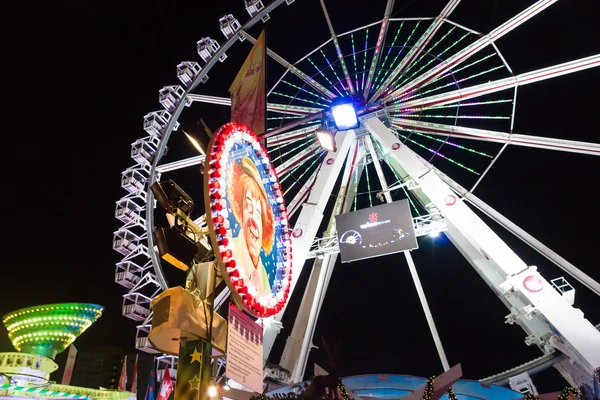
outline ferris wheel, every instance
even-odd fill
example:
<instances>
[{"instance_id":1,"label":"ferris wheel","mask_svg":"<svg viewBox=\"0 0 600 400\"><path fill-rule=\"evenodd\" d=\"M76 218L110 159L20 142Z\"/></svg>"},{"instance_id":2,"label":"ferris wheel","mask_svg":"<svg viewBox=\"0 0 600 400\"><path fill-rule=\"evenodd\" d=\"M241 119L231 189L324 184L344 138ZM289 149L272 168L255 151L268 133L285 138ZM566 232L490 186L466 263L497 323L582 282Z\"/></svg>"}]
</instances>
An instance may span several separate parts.
<instances>
[{"instance_id":1,"label":"ferris wheel","mask_svg":"<svg viewBox=\"0 0 600 400\"><path fill-rule=\"evenodd\" d=\"M540 0L487 33L478 32L451 20L461 0L453 0L429 17L403 18L394 14L394 0L388 0L379 20L341 33L334 30L335 20L323 0L319 1L329 33L321 45L293 60L284 59L275 48L267 48L268 63L283 71L268 89L266 146L280 182L290 220L294 249L292 292L306 261L314 258L315 267L296 322L280 363L289 372L288 381L302 380L318 314L339 250L334 216L383 203L408 198L417 237L443 231L511 311L512 321L521 324L529 340L549 356L558 350L572 360L561 368L574 386L600 366L594 347L600 348L600 334L565 299L566 287L545 280L534 268L525 264L470 208L481 210L600 296L600 285L472 194L508 145L600 156L600 144L513 133L518 87L600 66L600 54L523 73L515 74L495 43L557 1ZM157 354L148 339L152 321L151 300L171 285L160 262L152 235L160 215L150 186L159 181L196 174L205 157L185 151L189 146L180 123L187 109L202 103L230 107L230 98L202 93L213 67L216 72L232 51L246 53L256 38L249 33L256 24L267 23L275 8L302 7L307 0L275 0L265 5L261 0L243 0L250 18L243 24L230 13L218 20L225 42L204 36L196 42L199 59L181 62L176 69L180 84L167 85L159 91L160 110L147 113L142 124L146 135L132 143L131 154L135 164L123 172L121 183L127 194L117 202L116 216L124 225L114 233L113 248L123 256L116 266L115 281L128 289L123 301L123 315L139 322L135 348ZM351 129L336 129L327 117L334 99L352 99L359 124ZM280 328L283 311L265 320L265 362ZM316 133L330 134L335 149L324 149ZM589 343L578 341L576 331L589 333ZM225 301L229 291L223 290L216 299L217 307ZM418 288L418 276L408 253L407 260ZM442 364L447 364L440 342L435 340ZM197 210L196 224L206 225L202 213ZM170 357L166 363L175 365L177 357ZM435 339L435 325L430 323Z\"/></svg>"}]
</instances>

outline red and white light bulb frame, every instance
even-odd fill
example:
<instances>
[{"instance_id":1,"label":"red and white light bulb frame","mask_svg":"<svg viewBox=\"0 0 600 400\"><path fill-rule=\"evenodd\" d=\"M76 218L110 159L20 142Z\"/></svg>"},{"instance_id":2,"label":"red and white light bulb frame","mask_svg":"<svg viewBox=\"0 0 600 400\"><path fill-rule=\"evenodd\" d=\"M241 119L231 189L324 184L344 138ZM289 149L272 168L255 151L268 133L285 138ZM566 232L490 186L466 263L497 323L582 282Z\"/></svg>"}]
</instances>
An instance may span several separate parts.
<instances>
[{"instance_id":1,"label":"red and white light bulb frame","mask_svg":"<svg viewBox=\"0 0 600 400\"><path fill-rule=\"evenodd\" d=\"M211 233L216 256L222 267L232 293L243 307L253 315L261 318L275 315L283 309L289 297L292 274L292 261L291 230L283 196L276 174L266 150L258 137L247 125L239 123L228 123L221 127L214 136L208 157L207 175L205 188L207 201L208 224L212 226ZM274 286L278 289L271 296L259 295L251 284L241 277L232 239L232 230L229 225L227 203L227 165L229 153L234 144L249 145L262 164L262 169L268 173L268 179L262 178L267 190L267 204L273 208L275 238L273 251L277 252L275 258L276 272L281 270L281 280L275 280Z\"/></svg>"}]
</instances>

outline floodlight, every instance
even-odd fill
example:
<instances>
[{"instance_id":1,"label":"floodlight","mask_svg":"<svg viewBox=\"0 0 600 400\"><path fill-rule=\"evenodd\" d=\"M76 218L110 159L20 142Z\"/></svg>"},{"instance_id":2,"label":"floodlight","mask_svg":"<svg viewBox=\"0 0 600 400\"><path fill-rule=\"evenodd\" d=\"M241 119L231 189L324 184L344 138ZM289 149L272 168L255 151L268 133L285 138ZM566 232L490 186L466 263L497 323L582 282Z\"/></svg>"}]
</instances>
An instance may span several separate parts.
<instances>
[{"instance_id":1,"label":"floodlight","mask_svg":"<svg viewBox=\"0 0 600 400\"><path fill-rule=\"evenodd\" d=\"M439 236L440 232L436 230L430 230L432 231L428 231L430 232L428 233L430 237L434 238Z\"/></svg>"},{"instance_id":2,"label":"floodlight","mask_svg":"<svg viewBox=\"0 0 600 400\"><path fill-rule=\"evenodd\" d=\"M158 249L160 257L167 262L177 268L186 271L191 267L198 252L198 245L177 227L168 228L162 227L157 227L153 234L154 241Z\"/></svg>"},{"instance_id":3,"label":"floodlight","mask_svg":"<svg viewBox=\"0 0 600 400\"><path fill-rule=\"evenodd\" d=\"M157 200L168 213L173 213L176 209L180 209L185 214L189 216L193 210L194 203L190 196L186 193L172 180L161 182L156 182L150 187Z\"/></svg>"},{"instance_id":4,"label":"floodlight","mask_svg":"<svg viewBox=\"0 0 600 400\"><path fill-rule=\"evenodd\" d=\"M352 129L357 128L359 124L358 118L351 98L343 97L341 98L335 98L332 102L331 111L337 130L340 131Z\"/></svg>"},{"instance_id":5,"label":"floodlight","mask_svg":"<svg viewBox=\"0 0 600 400\"><path fill-rule=\"evenodd\" d=\"M335 141L333 133L328 129L321 127L315 131L320 144L323 148L331 152L335 152L337 150Z\"/></svg>"}]
</instances>

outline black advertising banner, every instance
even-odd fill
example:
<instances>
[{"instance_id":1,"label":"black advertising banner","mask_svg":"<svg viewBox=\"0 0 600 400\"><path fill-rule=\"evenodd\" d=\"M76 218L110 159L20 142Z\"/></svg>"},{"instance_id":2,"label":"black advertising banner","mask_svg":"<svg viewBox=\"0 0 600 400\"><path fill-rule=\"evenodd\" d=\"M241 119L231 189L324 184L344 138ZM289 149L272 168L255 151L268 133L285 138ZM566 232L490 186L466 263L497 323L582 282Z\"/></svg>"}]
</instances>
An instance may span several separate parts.
<instances>
[{"instance_id":1,"label":"black advertising banner","mask_svg":"<svg viewBox=\"0 0 600 400\"><path fill-rule=\"evenodd\" d=\"M349 262L414 249L418 247L408 200L406 199L336 216L336 226L342 262Z\"/></svg>"}]
</instances>

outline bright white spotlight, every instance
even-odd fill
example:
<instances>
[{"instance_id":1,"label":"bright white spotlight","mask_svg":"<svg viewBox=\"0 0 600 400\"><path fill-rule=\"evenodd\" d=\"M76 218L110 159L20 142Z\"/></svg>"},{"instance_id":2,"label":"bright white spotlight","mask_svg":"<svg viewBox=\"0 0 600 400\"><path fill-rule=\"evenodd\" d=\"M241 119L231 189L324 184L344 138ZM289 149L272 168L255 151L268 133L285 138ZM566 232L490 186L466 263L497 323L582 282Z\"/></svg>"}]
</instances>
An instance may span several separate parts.
<instances>
[{"instance_id":1,"label":"bright white spotlight","mask_svg":"<svg viewBox=\"0 0 600 400\"><path fill-rule=\"evenodd\" d=\"M218 395L218 391L216 386L214 385L210 385L208 388L208 396L211 397L216 397Z\"/></svg>"},{"instance_id":2,"label":"bright white spotlight","mask_svg":"<svg viewBox=\"0 0 600 400\"><path fill-rule=\"evenodd\" d=\"M432 230L428 233L430 237L434 238L439 236L440 232L435 230Z\"/></svg>"},{"instance_id":3,"label":"bright white spotlight","mask_svg":"<svg viewBox=\"0 0 600 400\"><path fill-rule=\"evenodd\" d=\"M318 128L315 132L319 141L320 145L325 149L331 152L337 151L333 133L329 130L325 128Z\"/></svg>"},{"instance_id":4,"label":"bright white spotlight","mask_svg":"<svg viewBox=\"0 0 600 400\"><path fill-rule=\"evenodd\" d=\"M359 125L358 118L351 99L347 98L337 98L332 101L331 111L337 130L340 131L352 129L357 128Z\"/></svg>"}]
</instances>

